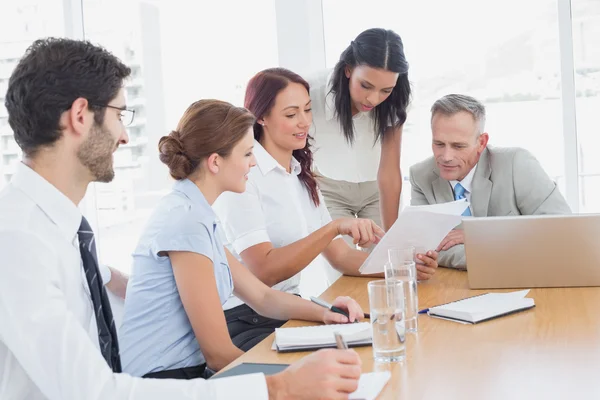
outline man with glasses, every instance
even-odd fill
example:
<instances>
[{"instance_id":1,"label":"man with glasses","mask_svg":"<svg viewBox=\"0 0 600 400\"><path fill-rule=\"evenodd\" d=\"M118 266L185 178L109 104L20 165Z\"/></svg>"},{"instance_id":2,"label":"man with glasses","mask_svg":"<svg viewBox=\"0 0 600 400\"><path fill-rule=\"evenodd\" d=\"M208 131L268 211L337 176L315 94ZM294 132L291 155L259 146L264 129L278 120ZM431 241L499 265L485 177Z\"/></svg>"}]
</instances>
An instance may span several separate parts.
<instances>
[{"instance_id":1,"label":"man with glasses","mask_svg":"<svg viewBox=\"0 0 600 400\"><path fill-rule=\"evenodd\" d=\"M5 103L15 138L25 155L11 182L0 193L0 360L0 399L35 400L126 399L275 399L344 398L357 387L360 374L360 360L354 351L331 350L314 353L280 373L266 377L256 374L206 381L202 380L180 381L134 378L122 372L115 323L99 271L94 233L77 207L90 182L109 182L114 178L113 155L119 145L128 143L125 125L132 122L133 114L126 108L123 84L131 70L105 50L87 42L64 39L47 39L34 42L11 75Z\"/></svg>"}]
</instances>

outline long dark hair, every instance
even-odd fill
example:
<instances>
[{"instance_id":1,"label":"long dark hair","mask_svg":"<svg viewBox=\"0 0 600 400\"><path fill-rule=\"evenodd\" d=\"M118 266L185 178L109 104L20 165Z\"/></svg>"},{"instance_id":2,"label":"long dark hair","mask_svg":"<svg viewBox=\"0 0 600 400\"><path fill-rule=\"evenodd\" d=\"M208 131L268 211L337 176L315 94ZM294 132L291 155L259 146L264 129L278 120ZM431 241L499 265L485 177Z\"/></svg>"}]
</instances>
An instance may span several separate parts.
<instances>
[{"instance_id":1,"label":"long dark hair","mask_svg":"<svg viewBox=\"0 0 600 400\"><path fill-rule=\"evenodd\" d=\"M405 123L407 115L406 110L410 100L411 89L408 79L408 63L405 57L402 40L398 34L393 31L379 28L364 30L342 53L338 62L334 68L330 93L334 96L335 114L341 126L344 135L349 144L353 144L355 137L352 115L349 81L345 73L346 68L364 65L374 68L387 70L399 74L396 85L387 99L373 109L373 118L375 134L375 143L383 137L388 126L398 126Z\"/></svg>"},{"instance_id":2,"label":"long dark hair","mask_svg":"<svg viewBox=\"0 0 600 400\"><path fill-rule=\"evenodd\" d=\"M274 105L277 94L286 88L290 82L301 84L305 87L308 93L310 93L310 87L307 81L292 71L282 68L270 68L257 73L248 83L245 95L244 107L253 113L257 121L268 115ZM313 156L310 143L312 137L308 134L306 144L304 148L293 151L293 157L301 164L301 171L298 177L307 189L312 200L316 207L320 204L316 179L312 171ZM254 136L257 141L261 140L263 133L263 127L256 121L253 126Z\"/></svg>"}]
</instances>

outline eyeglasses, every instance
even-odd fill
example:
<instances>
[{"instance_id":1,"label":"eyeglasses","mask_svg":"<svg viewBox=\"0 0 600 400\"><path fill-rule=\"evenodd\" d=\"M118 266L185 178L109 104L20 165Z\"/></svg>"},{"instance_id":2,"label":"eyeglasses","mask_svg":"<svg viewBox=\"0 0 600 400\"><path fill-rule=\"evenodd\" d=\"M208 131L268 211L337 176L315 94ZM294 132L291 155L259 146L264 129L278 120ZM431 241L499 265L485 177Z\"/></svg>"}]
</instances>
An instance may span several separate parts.
<instances>
[{"instance_id":1,"label":"eyeglasses","mask_svg":"<svg viewBox=\"0 0 600 400\"><path fill-rule=\"evenodd\" d=\"M97 107L103 107L115 109L120 111L119 116L120 121L121 121L124 126L130 126L134 119L135 111L134 109L130 109L118 107L110 105L90 104Z\"/></svg>"}]
</instances>

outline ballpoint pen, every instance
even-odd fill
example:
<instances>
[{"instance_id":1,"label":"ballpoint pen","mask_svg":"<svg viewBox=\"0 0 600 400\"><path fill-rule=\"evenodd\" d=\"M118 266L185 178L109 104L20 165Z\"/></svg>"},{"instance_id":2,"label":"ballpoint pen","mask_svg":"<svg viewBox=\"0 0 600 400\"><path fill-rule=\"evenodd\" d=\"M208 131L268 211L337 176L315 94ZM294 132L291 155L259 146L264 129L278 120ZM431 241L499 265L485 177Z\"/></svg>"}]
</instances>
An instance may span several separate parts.
<instances>
[{"instance_id":1,"label":"ballpoint pen","mask_svg":"<svg viewBox=\"0 0 600 400\"><path fill-rule=\"evenodd\" d=\"M313 302L332 311L333 312L341 314L349 318L349 314L345 311L337 307L332 305L321 299L311 296L310 299Z\"/></svg>"},{"instance_id":2,"label":"ballpoint pen","mask_svg":"<svg viewBox=\"0 0 600 400\"><path fill-rule=\"evenodd\" d=\"M342 335L338 332L334 332L336 343L337 348L340 349L345 350L343 349L348 349L348 347Z\"/></svg>"},{"instance_id":3,"label":"ballpoint pen","mask_svg":"<svg viewBox=\"0 0 600 400\"><path fill-rule=\"evenodd\" d=\"M333 312L341 314L349 318L349 316L347 312L337 307L332 305L321 299L311 296L310 299L313 302L321 306L329 309ZM370 320L370 314L366 313L364 313L364 318L369 318ZM358 320L353 321L358 323Z\"/></svg>"}]
</instances>

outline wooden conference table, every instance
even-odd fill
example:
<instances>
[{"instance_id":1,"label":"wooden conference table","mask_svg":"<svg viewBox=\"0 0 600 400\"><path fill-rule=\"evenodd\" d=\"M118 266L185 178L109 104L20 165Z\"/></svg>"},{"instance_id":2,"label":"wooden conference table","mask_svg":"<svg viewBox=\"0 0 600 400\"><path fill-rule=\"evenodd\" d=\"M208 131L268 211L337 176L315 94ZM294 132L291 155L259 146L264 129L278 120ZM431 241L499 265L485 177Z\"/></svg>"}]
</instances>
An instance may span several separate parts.
<instances>
[{"instance_id":1,"label":"wooden conference table","mask_svg":"<svg viewBox=\"0 0 600 400\"><path fill-rule=\"evenodd\" d=\"M392 377L377 399L600 399L600 288L549 288L545 289L532 289L528 296L535 299L536 308L476 325L466 325L419 315L419 333L407 335L407 359L402 364L374 364L371 347L356 348L363 361L363 372L391 370ZM432 280L418 285L419 307L424 308L487 292L468 288L466 272L440 268ZM242 362L292 363L309 353L278 353L270 349L275 335L271 335L258 345L232 363L227 369ZM368 312L367 278L341 277L321 297L329 301L340 295L352 296ZM285 326L301 326L310 324L300 321L290 321Z\"/></svg>"}]
</instances>

